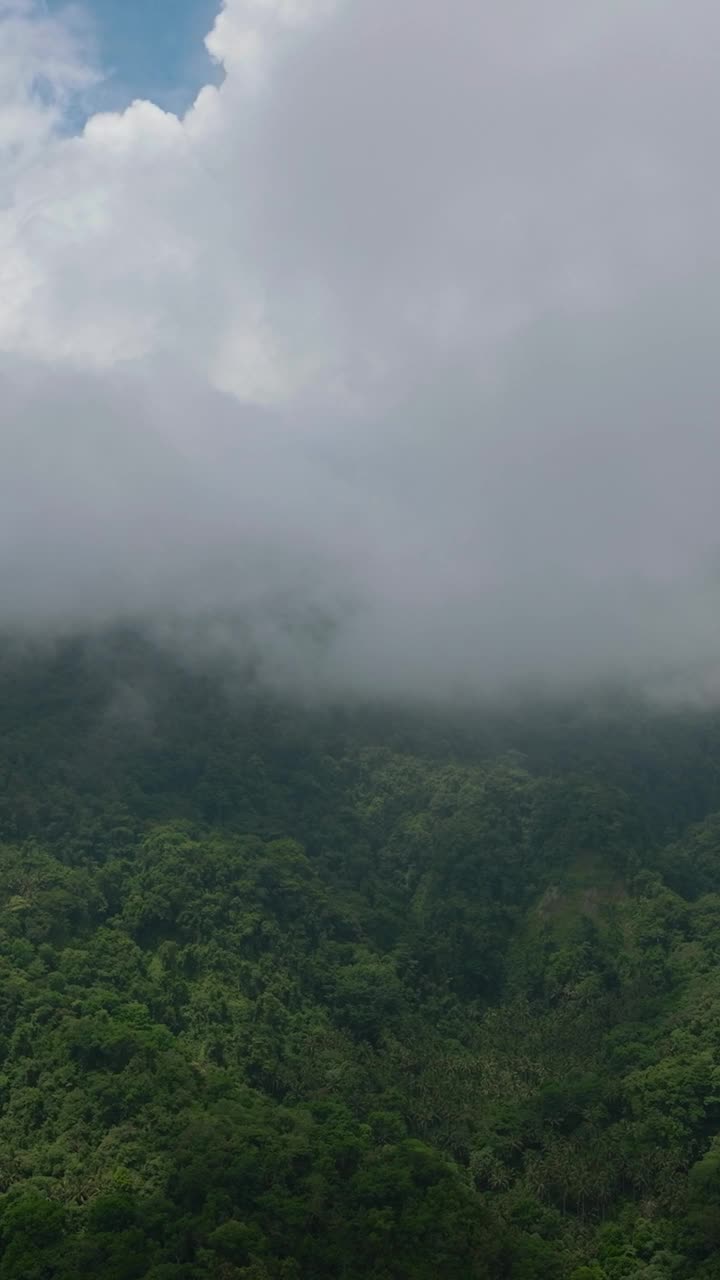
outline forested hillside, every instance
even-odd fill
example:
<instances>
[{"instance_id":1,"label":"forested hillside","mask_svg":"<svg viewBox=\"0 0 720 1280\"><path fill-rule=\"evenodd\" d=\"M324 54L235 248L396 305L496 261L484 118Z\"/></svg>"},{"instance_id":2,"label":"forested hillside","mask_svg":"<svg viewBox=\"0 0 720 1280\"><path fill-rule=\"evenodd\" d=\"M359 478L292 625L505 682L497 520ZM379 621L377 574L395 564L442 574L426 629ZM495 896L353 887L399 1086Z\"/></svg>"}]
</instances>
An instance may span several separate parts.
<instances>
[{"instance_id":1,"label":"forested hillside","mask_svg":"<svg viewBox=\"0 0 720 1280\"><path fill-rule=\"evenodd\" d=\"M0 674L0 1280L441 1280L707 1280L720 1274L720 714L658 711L624 701L441 713L373 706L309 708L257 688L249 677L196 667L126 634L36 649L6 644Z\"/></svg>"}]
</instances>

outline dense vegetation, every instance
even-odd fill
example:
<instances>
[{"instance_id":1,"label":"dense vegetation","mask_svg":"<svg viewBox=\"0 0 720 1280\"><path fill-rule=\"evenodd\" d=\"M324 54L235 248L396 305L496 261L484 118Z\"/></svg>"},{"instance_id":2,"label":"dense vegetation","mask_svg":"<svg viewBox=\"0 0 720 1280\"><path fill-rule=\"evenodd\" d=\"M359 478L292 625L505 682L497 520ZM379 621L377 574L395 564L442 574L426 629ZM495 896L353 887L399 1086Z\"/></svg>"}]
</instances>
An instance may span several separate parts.
<instances>
[{"instance_id":1,"label":"dense vegetation","mask_svg":"<svg viewBox=\"0 0 720 1280\"><path fill-rule=\"evenodd\" d=\"M5 645L0 678L0 1280L203 1280L501 1280L708 1280L720 1271L720 719L712 713L662 715L622 702L446 716L363 708L311 710L272 697L244 679L194 669L128 635L37 650Z\"/></svg>"}]
</instances>

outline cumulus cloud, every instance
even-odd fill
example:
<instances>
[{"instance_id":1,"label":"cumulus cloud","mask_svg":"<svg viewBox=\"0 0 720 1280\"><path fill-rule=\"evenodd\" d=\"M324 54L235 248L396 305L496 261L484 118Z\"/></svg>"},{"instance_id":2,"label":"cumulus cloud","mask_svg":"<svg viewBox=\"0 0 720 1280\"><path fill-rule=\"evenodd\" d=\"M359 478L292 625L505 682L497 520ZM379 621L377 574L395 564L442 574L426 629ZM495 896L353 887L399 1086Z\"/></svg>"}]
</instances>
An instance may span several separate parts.
<instances>
[{"instance_id":1,"label":"cumulus cloud","mask_svg":"<svg viewBox=\"0 0 720 1280\"><path fill-rule=\"evenodd\" d=\"M468 0L227 0L206 43L225 74L180 118L142 100L68 130L74 99L95 76L75 18L50 18L31 0L0 0L0 441L0 596L5 621L51 624L135 616L242 617L275 668L311 683L410 692L617 676L656 681L714 671L718 657L720 530L715 493L720 395L715 342L720 309L715 162L720 100L715 64L720 12L710 0L676 4L638 0L508 0L502 5Z\"/></svg>"}]
</instances>

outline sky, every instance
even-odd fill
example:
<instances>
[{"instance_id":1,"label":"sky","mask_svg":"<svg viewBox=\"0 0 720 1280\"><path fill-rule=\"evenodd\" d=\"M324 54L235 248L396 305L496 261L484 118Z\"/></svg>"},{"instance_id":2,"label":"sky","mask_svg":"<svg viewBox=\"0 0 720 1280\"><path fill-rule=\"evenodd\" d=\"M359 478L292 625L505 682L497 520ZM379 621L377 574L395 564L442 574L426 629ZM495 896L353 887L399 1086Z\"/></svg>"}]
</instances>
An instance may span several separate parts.
<instances>
[{"instance_id":1,"label":"sky","mask_svg":"<svg viewBox=\"0 0 720 1280\"><path fill-rule=\"evenodd\" d=\"M528 685L552 688L609 679L717 697L720 624L719 412L720 226L718 8L714 0L503 0L227 0L223 8L170 4L97 3L89 11L21 0L0 1L0 619L44 630L122 617L181 618L210 644L236 642L217 617L237 614L260 645L270 674L314 687L439 697Z\"/></svg>"},{"instance_id":2,"label":"sky","mask_svg":"<svg viewBox=\"0 0 720 1280\"><path fill-rule=\"evenodd\" d=\"M82 117L88 109L121 109L134 98L150 98L166 110L183 111L190 106L198 89L216 77L216 69L202 41L212 25L218 9L217 0L90 0L84 5L76 5L71 21L82 28L102 75L88 101L79 108ZM45 12L53 17L69 16L68 0L45 0Z\"/></svg>"}]
</instances>

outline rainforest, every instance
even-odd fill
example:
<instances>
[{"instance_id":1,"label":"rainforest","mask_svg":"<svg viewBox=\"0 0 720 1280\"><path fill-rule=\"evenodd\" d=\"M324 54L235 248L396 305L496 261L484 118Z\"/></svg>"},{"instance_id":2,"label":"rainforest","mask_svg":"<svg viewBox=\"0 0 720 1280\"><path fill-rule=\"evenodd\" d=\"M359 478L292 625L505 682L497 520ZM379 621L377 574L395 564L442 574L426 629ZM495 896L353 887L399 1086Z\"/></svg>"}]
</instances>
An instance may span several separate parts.
<instances>
[{"instance_id":1,"label":"rainforest","mask_svg":"<svg viewBox=\"0 0 720 1280\"><path fill-rule=\"evenodd\" d=\"M622 696L441 710L374 703L309 705L272 692L251 675L199 666L126 629L109 635L3 646L0 673L0 1277L4 1280L315 1280L710 1280L720 1266L720 712L658 709Z\"/></svg>"}]
</instances>

